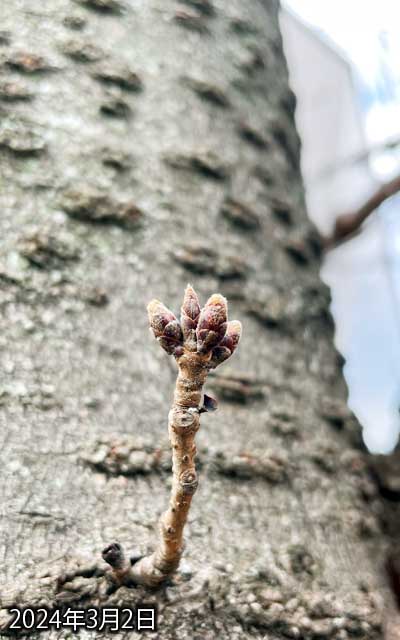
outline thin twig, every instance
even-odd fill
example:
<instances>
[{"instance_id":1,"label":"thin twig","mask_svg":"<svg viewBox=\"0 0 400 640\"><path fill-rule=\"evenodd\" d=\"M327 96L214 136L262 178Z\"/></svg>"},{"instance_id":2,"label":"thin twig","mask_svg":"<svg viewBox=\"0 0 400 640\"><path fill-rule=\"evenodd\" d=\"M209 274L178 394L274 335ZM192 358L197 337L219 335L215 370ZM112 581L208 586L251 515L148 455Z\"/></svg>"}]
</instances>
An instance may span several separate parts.
<instances>
[{"instance_id":1,"label":"thin twig","mask_svg":"<svg viewBox=\"0 0 400 640\"><path fill-rule=\"evenodd\" d=\"M323 239L324 248L331 248L341 243L359 231L362 224L383 202L400 191L400 174L388 182L384 184L371 196L367 200L363 205L354 211L349 213L340 215L336 220L333 234L329 237Z\"/></svg>"},{"instance_id":2,"label":"thin twig","mask_svg":"<svg viewBox=\"0 0 400 640\"><path fill-rule=\"evenodd\" d=\"M206 395L201 405L202 391L208 372L230 357L236 348L241 334L241 324L236 321L227 322L227 302L219 293L211 296L202 310L194 289L189 285L185 291L180 322L161 302L154 300L148 306L150 324L156 338L165 351L174 356L178 365L178 374L172 407L169 414L169 436L172 448L173 480L169 507L160 518L158 547L152 554L134 561L128 559L119 543L114 543L103 549L103 558L111 567L113 581L118 584L143 584L155 588L174 573L178 567L183 549L183 531L193 496L198 484L195 462L196 449L195 435L200 425L200 415L204 412L215 410L217 403Z\"/></svg>"}]
</instances>

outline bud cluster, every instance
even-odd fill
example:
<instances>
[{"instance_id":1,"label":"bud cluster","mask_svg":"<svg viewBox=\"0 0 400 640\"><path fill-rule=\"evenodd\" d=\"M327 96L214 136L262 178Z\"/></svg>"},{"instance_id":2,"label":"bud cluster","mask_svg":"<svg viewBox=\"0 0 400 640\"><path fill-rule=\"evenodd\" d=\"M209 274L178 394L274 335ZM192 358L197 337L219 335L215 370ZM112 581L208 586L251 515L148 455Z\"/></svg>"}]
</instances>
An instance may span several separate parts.
<instances>
[{"instance_id":1,"label":"bud cluster","mask_svg":"<svg viewBox=\"0 0 400 640\"><path fill-rule=\"evenodd\" d=\"M189 284L185 292L181 312L180 322L170 310L157 300L151 301L148 307L150 326L157 340L166 352L178 358L183 355L185 351L194 352L204 355L210 354L209 367L214 368L231 356L239 342L241 334L241 323L237 321L227 321L227 300L219 294L213 294L201 309L197 294Z\"/></svg>"}]
</instances>

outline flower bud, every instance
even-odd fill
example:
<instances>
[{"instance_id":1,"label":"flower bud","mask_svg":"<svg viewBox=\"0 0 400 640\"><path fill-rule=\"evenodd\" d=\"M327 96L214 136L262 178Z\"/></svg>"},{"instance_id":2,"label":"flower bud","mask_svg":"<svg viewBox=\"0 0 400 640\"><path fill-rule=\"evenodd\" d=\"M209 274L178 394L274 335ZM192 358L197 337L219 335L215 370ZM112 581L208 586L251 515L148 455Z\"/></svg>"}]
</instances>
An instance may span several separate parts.
<instances>
[{"instance_id":1,"label":"flower bud","mask_svg":"<svg viewBox=\"0 0 400 640\"><path fill-rule=\"evenodd\" d=\"M219 347L225 347L229 349L232 354L235 350L241 338L242 326L239 321L234 320L227 323L226 333L219 345Z\"/></svg>"},{"instance_id":2,"label":"flower bud","mask_svg":"<svg viewBox=\"0 0 400 640\"><path fill-rule=\"evenodd\" d=\"M196 349L196 337L195 330L197 326L200 312L200 306L197 294L189 284L185 291L183 302L181 309L181 324L184 340L189 348Z\"/></svg>"},{"instance_id":3,"label":"flower bud","mask_svg":"<svg viewBox=\"0 0 400 640\"><path fill-rule=\"evenodd\" d=\"M212 351L212 357L210 363L210 368L214 368L229 358L235 350L239 342L241 335L241 323L238 321L229 321L227 324L226 334L222 340Z\"/></svg>"},{"instance_id":4,"label":"flower bud","mask_svg":"<svg viewBox=\"0 0 400 640\"><path fill-rule=\"evenodd\" d=\"M197 321L201 310L199 300L197 295L192 286L188 284L185 291L182 307L182 313L187 316L193 321Z\"/></svg>"},{"instance_id":5,"label":"flower bud","mask_svg":"<svg viewBox=\"0 0 400 640\"><path fill-rule=\"evenodd\" d=\"M212 356L211 360L209 364L210 368L214 368L229 358L233 354L229 349L225 347L218 346L213 348L212 352Z\"/></svg>"},{"instance_id":6,"label":"flower bud","mask_svg":"<svg viewBox=\"0 0 400 640\"><path fill-rule=\"evenodd\" d=\"M155 336L162 347L167 353L172 354L177 346L182 344L182 332L178 321L174 314L159 301L157 300L152 300L147 307L148 311L150 326Z\"/></svg>"},{"instance_id":7,"label":"flower bud","mask_svg":"<svg viewBox=\"0 0 400 640\"><path fill-rule=\"evenodd\" d=\"M225 298L219 294L215 294L210 297L205 306L201 311L196 331L197 339L197 351L200 353L206 353L221 342L225 334L227 325L227 303Z\"/></svg>"},{"instance_id":8,"label":"flower bud","mask_svg":"<svg viewBox=\"0 0 400 640\"><path fill-rule=\"evenodd\" d=\"M154 333L155 337L160 337L163 333L165 326L167 326L169 322L176 320L175 315L162 303L155 299L149 303L147 308L150 325Z\"/></svg>"}]
</instances>

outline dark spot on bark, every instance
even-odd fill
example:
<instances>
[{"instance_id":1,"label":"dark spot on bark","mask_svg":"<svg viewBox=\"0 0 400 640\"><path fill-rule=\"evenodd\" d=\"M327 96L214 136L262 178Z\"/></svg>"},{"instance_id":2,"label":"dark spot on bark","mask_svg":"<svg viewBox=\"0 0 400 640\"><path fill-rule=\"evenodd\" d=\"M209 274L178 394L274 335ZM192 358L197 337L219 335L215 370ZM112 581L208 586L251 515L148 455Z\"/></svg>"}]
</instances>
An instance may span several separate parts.
<instances>
[{"instance_id":1,"label":"dark spot on bark","mask_svg":"<svg viewBox=\"0 0 400 640\"><path fill-rule=\"evenodd\" d=\"M129 169L132 163L132 159L129 153L124 152L117 148L114 149L106 147L101 150L101 154L102 162L105 166L111 167L118 171L125 171Z\"/></svg>"},{"instance_id":2,"label":"dark spot on bark","mask_svg":"<svg viewBox=\"0 0 400 640\"><path fill-rule=\"evenodd\" d=\"M332 445L325 445L321 444L318 448L315 448L313 452L310 453L310 458L320 469L329 474L334 474L340 466L339 455L340 451L336 446Z\"/></svg>"},{"instance_id":3,"label":"dark spot on bark","mask_svg":"<svg viewBox=\"0 0 400 640\"><path fill-rule=\"evenodd\" d=\"M201 34L207 34L209 31L208 27L203 16L196 13L177 10L174 16L174 21L179 25L189 30L197 32Z\"/></svg>"},{"instance_id":4,"label":"dark spot on bark","mask_svg":"<svg viewBox=\"0 0 400 640\"><path fill-rule=\"evenodd\" d=\"M316 565L311 553L303 544L295 544L290 546L289 546L287 551L289 556L291 569L294 574L309 573L307 574L313 575L316 569Z\"/></svg>"},{"instance_id":5,"label":"dark spot on bark","mask_svg":"<svg viewBox=\"0 0 400 640\"><path fill-rule=\"evenodd\" d=\"M46 232L37 232L23 239L20 244L20 253L34 266L44 270L55 269L59 269L67 263L79 259L79 253L76 248L64 240Z\"/></svg>"},{"instance_id":6,"label":"dark spot on bark","mask_svg":"<svg viewBox=\"0 0 400 640\"><path fill-rule=\"evenodd\" d=\"M314 257L319 258L321 257L323 249L323 241L321 236L318 231L315 227L311 227L305 234L305 239Z\"/></svg>"},{"instance_id":7,"label":"dark spot on bark","mask_svg":"<svg viewBox=\"0 0 400 640\"><path fill-rule=\"evenodd\" d=\"M109 299L108 295L106 291L100 287L91 287L84 289L82 298L83 297L84 301L91 305L95 307L99 307L100 308L105 306L109 303Z\"/></svg>"},{"instance_id":8,"label":"dark spot on bark","mask_svg":"<svg viewBox=\"0 0 400 640\"><path fill-rule=\"evenodd\" d=\"M292 237L284 240L283 245L286 252L295 263L300 266L307 266L310 261L310 257L307 245L303 237Z\"/></svg>"},{"instance_id":9,"label":"dark spot on bark","mask_svg":"<svg viewBox=\"0 0 400 640\"><path fill-rule=\"evenodd\" d=\"M233 18L230 22L230 30L234 33L241 36L254 35L258 33L258 29L254 25L248 21L244 19L238 18Z\"/></svg>"},{"instance_id":10,"label":"dark spot on bark","mask_svg":"<svg viewBox=\"0 0 400 640\"><path fill-rule=\"evenodd\" d=\"M228 169L216 155L210 152L206 153L184 154L169 154L164 156L164 160L167 164L175 169L192 171L205 177L221 181L227 179L229 174Z\"/></svg>"},{"instance_id":11,"label":"dark spot on bark","mask_svg":"<svg viewBox=\"0 0 400 640\"><path fill-rule=\"evenodd\" d=\"M201 275L212 274L224 280L236 279L246 278L248 271L248 265L238 256L222 255L204 245L193 243L181 247L173 252L174 259L187 269L193 272Z\"/></svg>"},{"instance_id":12,"label":"dark spot on bark","mask_svg":"<svg viewBox=\"0 0 400 640\"><path fill-rule=\"evenodd\" d=\"M268 187L272 186L276 181L276 176L272 170L269 170L266 166L261 165L254 167L253 175L264 185Z\"/></svg>"},{"instance_id":13,"label":"dark spot on bark","mask_svg":"<svg viewBox=\"0 0 400 640\"><path fill-rule=\"evenodd\" d=\"M243 404L247 404L265 398L265 390L260 382L244 374L231 375L227 374L211 374L209 380L209 384L218 394L222 398L227 401Z\"/></svg>"},{"instance_id":14,"label":"dark spot on bark","mask_svg":"<svg viewBox=\"0 0 400 640\"><path fill-rule=\"evenodd\" d=\"M120 437L120 438L107 438L96 442L81 456L81 460L92 468L112 476L120 475L127 476L146 475L150 473L159 473L171 470L171 456L169 448L167 445L163 448L157 447L138 439Z\"/></svg>"},{"instance_id":15,"label":"dark spot on bark","mask_svg":"<svg viewBox=\"0 0 400 640\"><path fill-rule=\"evenodd\" d=\"M181 2L190 6L197 10L201 14L205 16L211 16L215 15L215 9L213 3L209 0L181 0Z\"/></svg>"},{"instance_id":16,"label":"dark spot on bark","mask_svg":"<svg viewBox=\"0 0 400 640\"><path fill-rule=\"evenodd\" d=\"M221 280L228 280L245 279L248 275L250 269L248 263L244 259L239 256L221 254L218 259L215 269L215 275Z\"/></svg>"},{"instance_id":17,"label":"dark spot on bark","mask_svg":"<svg viewBox=\"0 0 400 640\"><path fill-rule=\"evenodd\" d=\"M298 438L300 435L299 430L300 432L297 416L295 412L282 407L282 408L272 410L270 418L268 419L267 428L271 428L274 433L285 438Z\"/></svg>"},{"instance_id":18,"label":"dark spot on bark","mask_svg":"<svg viewBox=\"0 0 400 640\"><path fill-rule=\"evenodd\" d=\"M214 273L217 259L217 253L213 250L204 245L190 244L192 245L187 245L177 250L173 253L175 260L191 271L200 274Z\"/></svg>"},{"instance_id":19,"label":"dark spot on bark","mask_svg":"<svg viewBox=\"0 0 400 640\"><path fill-rule=\"evenodd\" d=\"M4 81L0 83L0 100L7 102L27 101L32 99L33 95L27 86L19 82L15 81Z\"/></svg>"},{"instance_id":20,"label":"dark spot on bark","mask_svg":"<svg viewBox=\"0 0 400 640\"><path fill-rule=\"evenodd\" d=\"M129 105L121 96L115 95L111 94L106 96L99 109L102 114L109 117L121 119L127 119L132 113L131 107Z\"/></svg>"},{"instance_id":21,"label":"dark spot on bark","mask_svg":"<svg viewBox=\"0 0 400 640\"><path fill-rule=\"evenodd\" d=\"M224 180L228 177L228 173L227 169L221 162L217 157L211 154L206 154L204 155L195 155L190 158L190 163L193 169L206 177L211 178L218 180Z\"/></svg>"},{"instance_id":22,"label":"dark spot on bark","mask_svg":"<svg viewBox=\"0 0 400 640\"><path fill-rule=\"evenodd\" d=\"M81 189L74 189L68 190L64 193L59 206L71 217L87 222L99 224L113 224L130 229L136 229L143 217L143 212L132 202L122 202L114 199L105 193L88 187Z\"/></svg>"},{"instance_id":23,"label":"dark spot on bark","mask_svg":"<svg viewBox=\"0 0 400 640\"><path fill-rule=\"evenodd\" d=\"M64 17L63 21L63 25L68 28L72 30L79 31L85 28L87 21L83 16L76 14L72 14Z\"/></svg>"},{"instance_id":24,"label":"dark spot on bark","mask_svg":"<svg viewBox=\"0 0 400 640\"><path fill-rule=\"evenodd\" d=\"M269 143L267 139L264 134L247 123L242 123L238 124L237 130L240 137L244 140L249 143L253 146L260 150L265 150L269 147Z\"/></svg>"},{"instance_id":25,"label":"dark spot on bark","mask_svg":"<svg viewBox=\"0 0 400 640\"><path fill-rule=\"evenodd\" d=\"M85 7L103 14L112 14L117 15L122 14L126 6L118 0L76 0L80 4Z\"/></svg>"},{"instance_id":26,"label":"dark spot on bark","mask_svg":"<svg viewBox=\"0 0 400 640\"><path fill-rule=\"evenodd\" d=\"M261 299L250 299L246 307L248 313L253 316L267 328L285 327L287 323L287 301L283 295L272 289Z\"/></svg>"},{"instance_id":27,"label":"dark spot on bark","mask_svg":"<svg viewBox=\"0 0 400 640\"><path fill-rule=\"evenodd\" d=\"M104 52L97 46L89 42L85 39L74 39L63 43L62 48L63 53L75 61L82 63L90 63L95 62L104 57Z\"/></svg>"},{"instance_id":28,"label":"dark spot on bark","mask_svg":"<svg viewBox=\"0 0 400 640\"><path fill-rule=\"evenodd\" d=\"M259 478L263 479L273 484L279 484L285 482L288 476L288 461L280 455L266 452L244 452L230 455L219 451L212 459L212 470L224 476L249 480Z\"/></svg>"},{"instance_id":29,"label":"dark spot on bark","mask_svg":"<svg viewBox=\"0 0 400 640\"><path fill-rule=\"evenodd\" d=\"M278 281L266 285L254 295L251 291L246 294L246 311L252 315L267 328L276 329L289 333L295 332L301 326L309 325L311 321L326 324L328 320L328 303L325 287L312 287L308 286L300 287L295 283L291 284L285 284Z\"/></svg>"},{"instance_id":30,"label":"dark spot on bark","mask_svg":"<svg viewBox=\"0 0 400 640\"><path fill-rule=\"evenodd\" d=\"M239 63L239 68L245 73L250 76L253 76L264 70L266 66L263 53L261 51L257 46L253 45L249 45L247 48L247 52L245 57Z\"/></svg>"},{"instance_id":31,"label":"dark spot on bark","mask_svg":"<svg viewBox=\"0 0 400 640\"><path fill-rule=\"evenodd\" d=\"M96 66L92 73L93 77L105 84L117 86L128 91L137 92L143 90L143 84L141 79L137 73L128 67L116 64L109 61L106 61Z\"/></svg>"},{"instance_id":32,"label":"dark spot on bark","mask_svg":"<svg viewBox=\"0 0 400 640\"><path fill-rule=\"evenodd\" d=\"M297 100L294 92L289 88L284 95L280 100L280 103L283 109L287 114L291 118L293 118L295 113Z\"/></svg>"},{"instance_id":33,"label":"dark spot on bark","mask_svg":"<svg viewBox=\"0 0 400 640\"><path fill-rule=\"evenodd\" d=\"M232 198L227 198L222 205L221 210L221 214L231 223L241 229L250 230L255 230L260 228L260 219L257 213L248 206L241 202Z\"/></svg>"},{"instance_id":34,"label":"dark spot on bark","mask_svg":"<svg viewBox=\"0 0 400 640\"><path fill-rule=\"evenodd\" d=\"M289 132L278 123L274 123L271 129L272 136L280 147L284 150L292 168L298 171L300 164L300 145L298 137L294 132L287 133Z\"/></svg>"},{"instance_id":35,"label":"dark spot on bark","mask_svg":"<svg viewBox=\"0 0 400 640\"><path fill-rule=\"evenodd\" d=\"M226 108L230 106L230 103L223 89L220 88L207 82L188 77L184 77L183 80L184 84L194 91L200 98L218 107Z\"/></svg>"},{"instance_id":36,"label":"dark spot on bark","mask_svg":"<svg viewBox=\"0 0 400 640\"><path fill-rule=\"evenodd\" d=\"M268 202L273 214L278 221L290 227L293 223L292 212L292 207L289 202L281 198L276 197L272 196L267 198Z\"/></svg>"},{"instance_id":37,"label":"dark spot on bark","mask_svg":"<svg viewBox=\"0 0 400 640\"><path fill-rule=\"evenodd\" d=\"M29 128L28 124L23 122L9 122L0 127L0 149L3 148L17 156L37 156L45 152L46 148L46 145L43 139L33 129Z\"/></svg>"},{"instance_id":38,"label":"dark spot on bark","mask_svg":"<svg viewBox=\"0 0 400 640\"><path fill-rule=\"evenodd\" d=\"M38 74L56 70L55 67L50 64L44 57L33 53L25 52L15 52L5 59L5 64L12 69L27 74Z\"/></svg>"},{"instance_id":39,"label":"dark spot on bark","mask_svg":"<svg viewBox=\"0 0 400 640\"><path fill-rule=\"evenodd\" d=\"M325 396L321 400L321 406L319 412L320 416L335 427L340 429L344 427L345 423L352 418L352 414L344 401Z\"/></svg>"}]
</instances>

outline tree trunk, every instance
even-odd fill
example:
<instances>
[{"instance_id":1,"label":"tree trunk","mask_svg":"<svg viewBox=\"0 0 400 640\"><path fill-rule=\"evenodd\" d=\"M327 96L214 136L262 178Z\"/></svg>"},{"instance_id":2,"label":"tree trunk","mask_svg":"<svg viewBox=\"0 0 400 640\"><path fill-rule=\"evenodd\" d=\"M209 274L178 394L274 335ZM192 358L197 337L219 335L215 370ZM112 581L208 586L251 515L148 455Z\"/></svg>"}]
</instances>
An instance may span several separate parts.
<instances>
[{"instance_id":1,"label":"tree trunk","mask_svg":"<svg viewBox=\"0 0 400 640\"><path fill-rule=\"evenodd\" d=\"M14 605L159 602L159 638L314 638L382 638L382 598L388 603L383 571L386 542L382 530L382 508L359 442L359 429L345 407L345 392L329 317L327 295L318 278L319 251L305 211L299 164L299 142L293 119L295 101L288 84L275 1L193 0L179 3L168 0L129 1L120 9L115 1L11 0L0 4L2 74L0 79L1 255L1 459L2 463L1 588L3 610ZM175 364L149 337L145 305L155 296L177 312L188 280L204 299L217 290L230 300L230 315L243 323L243 338L235 356L207 384L220 400L218 413L204 417L197 438L200 467L198 488L189 517L183 563L173 583L153 593L124 587L109 595L103 591L101 549L114 539L142 554L154 549L157 521L167 504L169 490L167 417L176 374ZM92 568L79 569L78 559L97 561Z\"/></svg>"}]
</instances>

